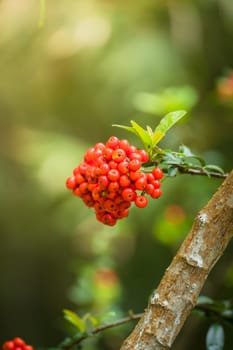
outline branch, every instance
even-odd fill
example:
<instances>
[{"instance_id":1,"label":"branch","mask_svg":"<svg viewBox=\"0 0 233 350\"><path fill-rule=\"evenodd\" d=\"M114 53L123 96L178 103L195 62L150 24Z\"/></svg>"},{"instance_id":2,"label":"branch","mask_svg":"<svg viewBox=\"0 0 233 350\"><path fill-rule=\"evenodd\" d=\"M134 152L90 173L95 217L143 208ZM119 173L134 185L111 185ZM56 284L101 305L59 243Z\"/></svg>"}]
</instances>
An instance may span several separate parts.
<instances>
[{"instance_id":1,"label":"branch","mask_svg":"<svg viewBox=\"0 0 233 350\"><path fill-rule=\"evenodd\" d=\"M131 312L128 314L130 315L110 323L103 325L97 327L87 333L78 333L76 336L79 338L74 337L70 339L66 342L58 347L60 348L58 349L70 349L84 341L84 340L88 338L104 331L108 329L114 328L120 325L131 322L132 321L138 320L142 317L144 313L143 312L135 314ZM216 310L211 303L210 305L201 303L195 306L194 309L200 311L204 313L206 317L211 317L209 316L213 315L219 319L220 319L229 323L230 320L230 325L233 326L232 323L232 317L226 316L223 314L221 308L220 310Z\"/></svg>"},{"instance_id":2,"label":"branch","mask_svg":"<svg viewBox=\"0 0 233 350\"><path fill-rule=\"evenodd\" d=\"M201 169L187 168L183 167L185 166L180 165L176 165L179 170L180 173L183 174L197 175L204 176L219 178L225 178L229 175L227 173L223 173L210 171L207 172L200 168Z\"/></svg>"},{"instance_id":3,"label":"branch","mask_svg":"<svg viewBox=\"0 0 233 350\"><path fill-rule=\"evenodd\" d=\"M143 315L133 331L121 346L121 350L165 350L170 349L175 339L182 327L191 310L195 307L200 292L211 270L223 253L231 239L233 235L233 170L206 206L200 211L195 219L193 226L164 275L158 287L153 293L149 304Z\"/></svg>"},{"instance_id":4,"label":"branch","mask_svg":"<svg viewBox=\"0 0 233 350\"><path fill-rule=\"evenodd\" d=\"M91 331L88 333L82 334L78 334L78 339L71 339L67 342L64 343L66 344L62 344L58 347L61 349L69 349L79 344L84 340L91 336L95 335L104 331L108 329L113 328L118 326L129 322L133 320L137 320L141 318L143 314L144 313L133 314L135 313L129 313L129 316L115 321L114 322L99 326L95 328Z\"/></svg>"}]
</instances>

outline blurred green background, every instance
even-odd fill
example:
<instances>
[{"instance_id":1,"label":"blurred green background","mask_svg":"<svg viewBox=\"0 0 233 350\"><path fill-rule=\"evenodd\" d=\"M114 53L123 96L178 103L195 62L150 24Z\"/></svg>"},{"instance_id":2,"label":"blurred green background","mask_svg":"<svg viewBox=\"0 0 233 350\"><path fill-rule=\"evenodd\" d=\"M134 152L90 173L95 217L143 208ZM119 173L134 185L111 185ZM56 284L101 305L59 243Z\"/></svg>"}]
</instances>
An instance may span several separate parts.
<instances>
[{"instance_id":1,"label":"blurred green background","mask_svg":"<svg viewBox=\"0 0 233 350\"><path fill-rule=\"evenodd\" d=\"M184 176L165 181L163 188L164 195L157 201L150 201L149 207L143 211L133 207L129 216L114 227L106 227L96 221L93 212L65 189L65 180L80 161L85 150L99 141L104 142L112 135L128 139L138 146L138 140L122 130L112 128L112 124L128 124L131 118L143 126L150 124L153 128L168 110L179 107L176 91L182 91L181 99L190 111L186 123L181 123L168 133L161 146L176 150L180 144L185 144L208 161L230 171L232 166L233 88L232 70L233 66L233 2L228 0L149 0L141 1L117 0L48 0L42 18L45 22L39 29L40 4L35 0L0 0L0 7L0 189L1 206L0 217L0 240L1 244L0 267L0 342L21 335L28 343L43 347L55 346L66 336L69 327L63 319L62 310L66 308L76 311L81 315L88 311L98 316L113 310L116 316L107 315L114 320L130 311L140 312L146 307L149 295L158 283L184 237L187 233L197 212L205 205L220 184L222 180ZM233 298L233 266L231 245L211 274L202 293L217 298ZM175 343L174 349L205 349L205 336L209 323L191 315ZM132 324L105 333L84 343L84 350L116 350L132 328ZM232 336L227 329L225 349L232 349ZM170 98L162 103L168 90ZM143 93L151 93L148 101Z\"/></svg>"}]
</instances>

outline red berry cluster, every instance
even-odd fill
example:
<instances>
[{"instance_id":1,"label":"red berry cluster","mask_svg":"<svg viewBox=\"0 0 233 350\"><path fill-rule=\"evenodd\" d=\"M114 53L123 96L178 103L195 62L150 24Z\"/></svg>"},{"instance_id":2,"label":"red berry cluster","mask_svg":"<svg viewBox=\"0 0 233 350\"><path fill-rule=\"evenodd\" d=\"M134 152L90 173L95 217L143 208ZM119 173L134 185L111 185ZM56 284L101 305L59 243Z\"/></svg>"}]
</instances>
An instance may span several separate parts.
<instances>
[{"instance_id":1,"label":"red berry cluster","mask_svg":"<svg viewBox=\"0 0 233 350\"><path fill-rule=\"evenodd\" d=\"M149 195L153 198L157 198L161 196L162 192L160 188L160 180L163 176L163 171L159 168L154 168L151 173L146 173L141 170L141 165L149 160L148 153L144 150L139 150L134 146L129 144L128 140L119 140L116 136L111 136L106 144L98 143L93 147L88 149L84 156L84 161L73 170L73 175L66 180L66 188L73 190L73 194L81 198L88 207L93 207L95 211L97 219L104 224L111 226L115 225L117 220L128 216L129 209L133 201L138 208L144 208L148 204L148 200L145 194Z\"/></svg>"},{"instance_id":2,"label":"red berry cluster","mask_svg":"<svg viewBox=\"0 0 233 350\"><path fill-rule=\"evenodd\" d=\"M17 337L12 340L7 341L3 344L2 349L3 350L33 350L33 347L31 345L27 345L25 342L25 341L18 337Z\"/></svg>"}]
</instances>

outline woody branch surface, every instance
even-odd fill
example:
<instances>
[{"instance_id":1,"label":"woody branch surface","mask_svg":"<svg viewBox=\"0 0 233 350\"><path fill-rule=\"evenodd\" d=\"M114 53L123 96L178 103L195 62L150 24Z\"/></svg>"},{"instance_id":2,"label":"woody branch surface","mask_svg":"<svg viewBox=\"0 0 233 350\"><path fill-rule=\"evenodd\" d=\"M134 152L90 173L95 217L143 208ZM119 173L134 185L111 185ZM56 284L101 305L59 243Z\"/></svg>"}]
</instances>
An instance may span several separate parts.
<instances>
[{"instance_id":1,"label":"woody branch surface","mask_svg":"<svg viewBox=\"0 0 233 350\"><path fill-rule=\"evenodd\" d=\"M149 303L143 315L133 331L124 342L120 350L159 350L170 349L174 341L190 312L195 306L201 290L211 270L223 253L231 239L233 235L233 170L228 176L208 203L197 215L192 226L191 230L182 244L165 273L158 287L153 293Z\"/></svg>"}]
</instances>

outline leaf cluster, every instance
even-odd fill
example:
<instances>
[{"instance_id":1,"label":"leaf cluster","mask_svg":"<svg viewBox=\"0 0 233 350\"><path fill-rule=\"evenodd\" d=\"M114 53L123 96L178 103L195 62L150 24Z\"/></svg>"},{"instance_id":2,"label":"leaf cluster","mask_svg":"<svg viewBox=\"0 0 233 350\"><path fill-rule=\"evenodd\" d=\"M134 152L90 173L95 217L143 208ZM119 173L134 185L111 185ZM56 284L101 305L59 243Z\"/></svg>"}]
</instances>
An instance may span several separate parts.
<instances>
[{"instance_id":1,"label":"leaf cluster","mask_svg":"<svg viewBox=\"0 0 233 350\"><path fill-rule=\"evenodd\" d=\"M206 339L206 350L222 350L224 346L225 338L223 324L228 326L233 327L233 307L232 300L225 300L221 301L215 300L205 296L200 296L198 299L198 305L195 312L204 317L210 320L211 324L207 332Z\"/></svg>"},{"instance_id":2,"label":"leaf cluster","mask_svg":"<svg viewBox=\"0 0 233 350\"><path fill-rule=\"evenodd\" d=\"M223 177L224 171L219 166L211 164L207 164L203 158L193 153L187 146L183 145L180 146L178 152L175 152L169 149L162 149L158 147L158 143L164 138L168 130L171 128L186 115L186 111L182 110L171 112L165 115L161 120L154 130L149 125L145 129L131 119L131 126L127 126L115 124L113 126L119 127L136 135L141 141L149 155L150 161L143 166L147 167L160 165L168 176L175 176L179 173L186 173L210 176Z\"/></svg>"}]
</instances>

